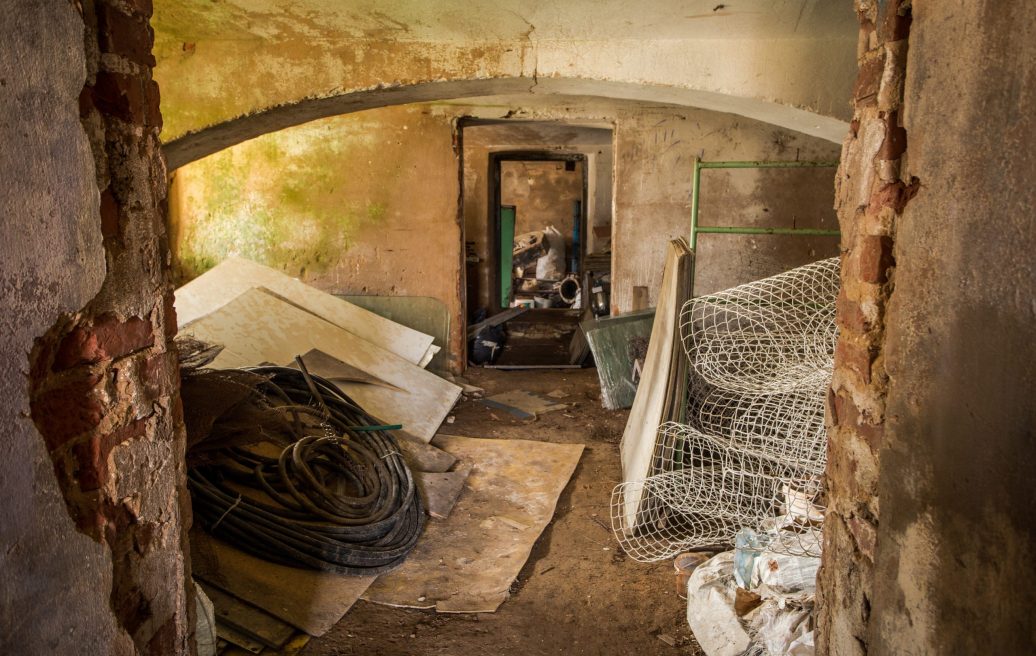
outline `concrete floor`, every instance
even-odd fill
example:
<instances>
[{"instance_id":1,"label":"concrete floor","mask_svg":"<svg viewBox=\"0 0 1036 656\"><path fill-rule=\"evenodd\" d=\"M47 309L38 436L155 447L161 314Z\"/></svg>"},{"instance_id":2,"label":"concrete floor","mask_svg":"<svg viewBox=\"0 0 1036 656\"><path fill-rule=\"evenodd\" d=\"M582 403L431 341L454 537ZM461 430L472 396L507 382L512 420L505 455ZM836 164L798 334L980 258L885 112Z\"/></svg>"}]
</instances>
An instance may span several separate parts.
<instances>
[{"instance_id":1,"label":"concrete floor","mask_svg":"<svg viewBox=\"0 0 1036 656\"><path fill-rule=\"evenodd\" d=\"M508 371L472 369L465 376L472 384L483 387L488 395L516 388L541 393L564 390L572 407L525 422L471 400L462 401L454 411L455 423L443 425L441 432L468 436L542 440L550 442L585 444L586 449L570 483L561 496L553 522L547 527L511 590L512 596L493 614L438 614L434 612L393 608L360 601L327 635L311 641L301 653L305 656L361 654L368 656L497 654L531 656L551 654L635 654L652 655L701 654L685 621L685 602L677 596L672 563L641 564L619 551L608 526L611 488L620 480L619 442L629 411L607 411L601 408L595 369L560 371ZM659 635L674 639L675 646L668 645Z\"/></svg>"}]
</instances>

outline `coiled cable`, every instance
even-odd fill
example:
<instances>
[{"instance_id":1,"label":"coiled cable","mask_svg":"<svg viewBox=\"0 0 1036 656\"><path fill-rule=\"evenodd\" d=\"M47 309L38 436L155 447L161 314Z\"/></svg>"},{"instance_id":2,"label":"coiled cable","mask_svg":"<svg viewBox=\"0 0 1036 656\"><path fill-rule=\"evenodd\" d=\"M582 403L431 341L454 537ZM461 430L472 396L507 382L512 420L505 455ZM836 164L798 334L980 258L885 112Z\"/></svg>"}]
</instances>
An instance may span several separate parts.
<instances>
[{"instance_id":1,"label":"coiled cable","mask_svg":"<svg viewBox=\"0 0 1036 656\"><path fill-rule=\"evenodd\" d=\"M265 378L255 391L274 409L284 413L290 433L284 445L283 422L270 434L263 433L263 426L256 426L258 441L281 442L279 455L264 454L261 447L228 446L187 471L195 516L207 532L263 559L288 565L347 574L372 575L398 567L417 541L426 519L413 476L388 430L395 427L381 425L332 383L308 373L300 358L295 358L299 369L274 366L253 367L246 370Z\"/></svg>"}]
</instances>

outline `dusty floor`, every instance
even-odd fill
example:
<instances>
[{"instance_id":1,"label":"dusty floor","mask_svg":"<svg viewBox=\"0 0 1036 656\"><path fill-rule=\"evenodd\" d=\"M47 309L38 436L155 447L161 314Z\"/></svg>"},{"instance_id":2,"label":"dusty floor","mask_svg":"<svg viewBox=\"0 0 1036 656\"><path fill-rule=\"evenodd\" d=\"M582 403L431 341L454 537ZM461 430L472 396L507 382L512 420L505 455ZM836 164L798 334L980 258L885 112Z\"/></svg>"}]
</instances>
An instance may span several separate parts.
<instances>
[{"instance_id":1,"label":"dusty floor","mask_svg":"<svg viewBox=\"0 0 1036 656\"><path fill-rule=\"evenodd\" d=\"M595 369L559 371L501 371L475 368L465 375L472 384L483 387L488 395L512 389L546 393L561 389L569 395L561 401L572 404L569 410L549 413L527 422L469 399L458 404L453 425L444 424L441 432L478 437L520 438L565 443L583 443L586 447L581 462L559 501L554 520L543 533L512 589L512 597L493 614L449 614L385 607L361 601L327 634L311 641L301 653L306 656L361 654L369 656L491 654L533 656L543 654L700 654L686 623L684 601L677 596L672 563L641 564L619 552L609 527L609 493L620 478L618 443L629 411L607 411L601 408ZM675 647L664 642L671 637Z\"/></svg>"}]
</instances>

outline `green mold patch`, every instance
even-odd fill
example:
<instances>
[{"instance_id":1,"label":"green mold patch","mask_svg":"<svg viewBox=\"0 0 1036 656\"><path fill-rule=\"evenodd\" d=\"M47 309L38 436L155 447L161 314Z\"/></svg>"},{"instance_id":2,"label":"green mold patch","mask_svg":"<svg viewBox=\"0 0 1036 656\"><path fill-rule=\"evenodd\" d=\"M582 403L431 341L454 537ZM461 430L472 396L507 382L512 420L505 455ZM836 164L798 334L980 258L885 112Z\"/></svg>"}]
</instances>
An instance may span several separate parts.
<instances>
[{"instance_id":1,"label":"green mold patch","mask_svg":"<svg viewBox=\"0 0 1036 656\"><path fill-rule=\"evenodd\" d=\"M295 275L324 273L333 268L350 249L388 219L389 207L379 196L384 194L385 177L374 175L365 163L375 161L378 144L362 129L351 129L349 120L331 119L339 129L329 130L323 122L265 135L180 168L175 179L184 199L173 219L177 229L178 278L189 281L231 255L243 256ZM399 168L394 162L378 162L390 172Z\"/></svg>"}]
</instances>

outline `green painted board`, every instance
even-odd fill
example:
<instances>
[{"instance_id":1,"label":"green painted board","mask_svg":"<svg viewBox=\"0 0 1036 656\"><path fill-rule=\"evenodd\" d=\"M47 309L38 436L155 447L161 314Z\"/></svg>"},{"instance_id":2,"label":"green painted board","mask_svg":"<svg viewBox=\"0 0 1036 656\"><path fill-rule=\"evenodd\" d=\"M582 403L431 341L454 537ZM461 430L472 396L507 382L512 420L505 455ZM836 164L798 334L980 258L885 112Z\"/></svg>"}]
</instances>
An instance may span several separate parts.
<instances>
[{"instance_id":1,"label":"green painted board","mask_svg":"<svg viewBox=\"0 0 1036 656\"><path fill-rule=\"evenodd\" d=\"M596 365L601 385L602 402L605 408L612 410L631 407L636 394L636 387L632 379L632 364L629 353L629 344L632 338L641 337L646 340L650 338L655 314L654 308L611 317L596 319L588 319L580 324L589 346Z\"/></svg>"},{"instance_id":2,"label":"green painted board","mask_svg":"<svg viewBox=\"0 0 1036 656\"><path fill-rule=\"evenodd\" d=\"M512 290L514 236L516 217L516 208L512 206L500 206L500 308L509 308Z\"/></svg>"}]
</instances>

